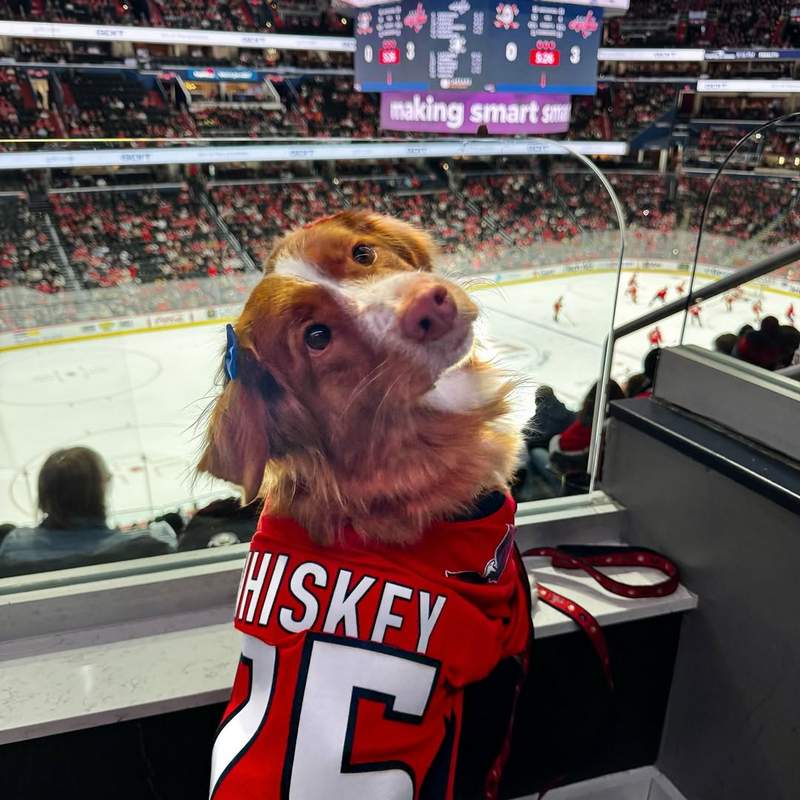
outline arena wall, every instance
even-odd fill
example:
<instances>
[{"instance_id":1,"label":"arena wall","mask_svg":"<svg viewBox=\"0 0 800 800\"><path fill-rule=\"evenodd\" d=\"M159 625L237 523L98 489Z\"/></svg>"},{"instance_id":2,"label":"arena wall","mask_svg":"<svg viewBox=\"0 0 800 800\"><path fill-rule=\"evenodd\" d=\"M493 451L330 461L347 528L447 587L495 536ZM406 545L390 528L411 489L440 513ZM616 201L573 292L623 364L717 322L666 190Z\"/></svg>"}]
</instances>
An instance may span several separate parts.
<instances>
[{"instance_id":1,"label":"arena wall","mask_svg":"<svg viewBox=\"0 0 800 800\"><path fill-rule=\"evenodd\" d=\"M221 323L232 321L240 311L241 303L226 302L136 315L110 315L71 322L26 326L0 332L0 352L58 343L72 342L130 334ZM616 261L607 259L594 260L582 260L538 266L534 268L472 275L474 292L489 286L506 286L533 283L573 274L594 274L611 273L616 270ZM625 259L622 264L625 272L656 272L677 276L688 276L691 265L685 262L656 259ZM758 282L767 291L800 298L800 281L781 277L765 277ZM208 278L194 282L193 297L203 296L207 288L209 297L219 296L218 290L225 278ZM697 274L698 279L710 281L736 271L728 267L703 264ZM243 298L261 276L255 272L236 277L235 291ZM149 287L127 287L128 300L134 300L138 288L142 293L152 291ZM102 289L97 292L113 292L115 289ZM486 281L481 287L481 279Z\"/></svg>"}]
</instances>

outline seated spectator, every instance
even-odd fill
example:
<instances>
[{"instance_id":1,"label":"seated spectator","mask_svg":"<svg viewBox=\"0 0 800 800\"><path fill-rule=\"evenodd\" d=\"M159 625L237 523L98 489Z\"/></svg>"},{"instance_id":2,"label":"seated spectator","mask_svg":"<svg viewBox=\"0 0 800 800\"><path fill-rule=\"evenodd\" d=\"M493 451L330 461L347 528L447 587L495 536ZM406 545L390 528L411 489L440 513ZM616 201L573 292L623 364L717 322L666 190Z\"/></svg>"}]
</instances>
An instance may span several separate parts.
<instances>
[{"instance_id":1,"label":"seated spectator","mask_svg":"<svg viewBox=\"0 0 800 800\"><path fill-rule=\"evenodd\" d=\"M791 366L796 353L800 347L800 331L792 325L783 325L780 329L781 351L781 361L780 368Z\"/></svg>"},{"instance_id":2,"label":"seated spectator","mask_svg":"<svg viewBox=\"0 0 800 800\"><path fill-rule=\"evenodd\" d=\"M55 451L47 458L38 476L38 504L44 515L43 520L34 528L19 527L8 533L0 545L0 576L6 576L58 569L173 552L177 548L174 530L165 522L155 522L146 527L124 532L108 526L106 520L106 493L111 476L102 458L94 451L82 446Z\"/></svg>"},{"instance_id":3,"label":"seated spectator","mask_svg":"<svg viewBox=\"0 0 800 800\"><path fill-rule=\"evenodd\" d=\"M218 547L249 542L253 536L263 503L262 499L257 499L243 507L238 496L214 501L198 511L186 526L180 538L178 550L183 551Z\"/></svg>"},{"instance_id":4,"label":"seated spectator","mask_svg":"<svg viewBox=\"0 0 800 800\"><path fill-rule=\"evenodd\" d=\"M15 527L13 524L8 523L0 525L0 546L6 537Z\"/></svg>"},{"instance_id":5,"label":"seated spectator","mask_svg":"<svg viewBox=\"0 0 800 800\"><path fill-rule=\"evenodd\" d=\"M537 388L535 395L536 408L535 413L529 420L523 430L524 441L528 452L536 448L546 447L552 438L566 429L569 425L575 421L576 414L565 406L555 395L551 387L544 385Z\"/></svg>"},{"instance_id":6,"label":"seated spectator","mask_svg":"<svg viewBox=\"0 0 800 800\"><path fill-rule=\"evenodd\" d=\"M761 322L760 328L757 332L751 328L742 335L741 331L736 346L736 356L742 360L772 371L782 365L783 346L779 321L773 316L766 316Z\"/></svg>"},{"instance_id":7,"label":"seated spectator","mask_svg":"<svg viewBox=\"0 0 800 800\"><path fill-rule=\"evenodd\" d=\"M728 333L729 334L722 334L715 338L714 343L714 351L728 355L732 355L737 342L737 338L736 335Z\"/></svg>"},{"instance_id":8,"label":"seated spectator","mask_svg":"<svg viewBox=\"0 0 800 800\"><path fill-rule=\"evenodd\" d=\"M632 376L628 380L625 394L628 398L637 397L652 397L655 380L656 372L661 353L661 348L653 348L646 356L643 363L643 372Z\"/></svg>"},{"instance_id":9,"label":"seated spectator","mask_svg":"<svg viewBox=\"0 0 800 800\"><path fill-rule=\"evenodd\" d=\"M642 396L649 396L652 392L650 381L644 373L638 373L631 376L628 380L625 389L625 393L626 397L631 398Z\"/></svg>"},{"instance_id":10,"label":"seated spectator","mask_svg":"<svg viewBox=\"0 0 800 800\"><path fill-rule=\"evenodd\" d=\"M552 437L548 449L535 447L530 454L529 463L532 470L540 475L555 493L559 493L566 478L571 475L579 475L586 472L591 439L597 387L596 382L589 390L575 419L563 432ZM608 402L625 398L622 388L612 379L608 385Z\"/></svg>"}]
</instances>

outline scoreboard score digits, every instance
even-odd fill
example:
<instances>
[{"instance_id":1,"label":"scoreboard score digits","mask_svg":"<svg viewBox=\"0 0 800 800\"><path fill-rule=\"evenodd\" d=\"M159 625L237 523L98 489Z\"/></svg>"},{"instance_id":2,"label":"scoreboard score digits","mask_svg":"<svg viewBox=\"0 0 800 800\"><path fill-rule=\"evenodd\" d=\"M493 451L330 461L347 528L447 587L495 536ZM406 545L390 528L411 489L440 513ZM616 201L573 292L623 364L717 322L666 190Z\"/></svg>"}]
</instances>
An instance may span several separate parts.
<instances>
[{"instance_id":1,"label":"scoreboard score digits","mask_svg":"<svg viewBox=\"0 0 800 800\"><path fill-rule=\"evenodd\" d=\"M403 0L359 10L355 19L356 49L356 88L362 91L435 90L557 93L562 94L592 94L596 93L597 53L602 33L602 8L545 2L510 3L485 0Z\"/></svg>"}]
</instances>

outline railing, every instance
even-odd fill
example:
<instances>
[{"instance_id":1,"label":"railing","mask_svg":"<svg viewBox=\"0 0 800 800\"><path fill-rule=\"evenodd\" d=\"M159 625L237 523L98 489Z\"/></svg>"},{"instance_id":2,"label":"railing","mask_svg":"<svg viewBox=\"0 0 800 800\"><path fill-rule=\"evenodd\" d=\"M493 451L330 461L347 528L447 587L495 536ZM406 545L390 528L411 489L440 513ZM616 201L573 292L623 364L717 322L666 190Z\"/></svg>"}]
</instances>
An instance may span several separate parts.
<instances>
[{"instance_id":1,"label":"railing","mask_svg":"<svg viewBox=\"0 0 800 800\"><path fill-rule=\"evenodd\" d=\"M681 311L687 311L692 305L721 295L743 284L761 277L771 272L800 260L800 242L769 256L749 267L742 268L712 283L691 292L684 297L656 309L614 329L612 336L614 341L650 325L654 324Z\"/></svg>"}]
</instances>

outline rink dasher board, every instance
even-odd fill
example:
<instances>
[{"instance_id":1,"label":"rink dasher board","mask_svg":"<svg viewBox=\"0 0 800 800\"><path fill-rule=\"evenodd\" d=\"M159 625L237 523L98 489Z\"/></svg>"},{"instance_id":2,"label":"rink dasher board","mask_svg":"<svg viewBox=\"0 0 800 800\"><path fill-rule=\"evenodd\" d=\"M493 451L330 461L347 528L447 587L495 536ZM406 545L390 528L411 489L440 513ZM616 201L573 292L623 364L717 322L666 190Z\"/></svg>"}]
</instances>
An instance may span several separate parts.
<instances>
[{"instance_id":1,"label":"rink dasher board","mask_svg":"<svg viewBox=\"0 0 800 800\"><path fill-rule=\"evenodd\" d=\"M177 329L202 325L221 324L235 320L241 306L227 304L218 306L91 320L21 329L0 333L0 353L15 350L61 343L70 343L129 334ZM499 273L495 272L476 273L467 277L478 282L468 288L470 292L499 287L532 283L566 276L610 273L616 271L616 260L581 260ZM678 277L687 277L691 266L684 262L653 259L624 259L623 272L656 272ZM759 285L769 292L800 298L800 282L765 277L758 280ZM729 275L737 270L717 265L702 265L695 277L708 281Z\"/></svg>"}]
</instances>

